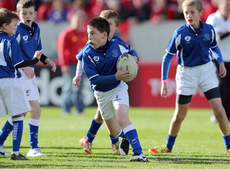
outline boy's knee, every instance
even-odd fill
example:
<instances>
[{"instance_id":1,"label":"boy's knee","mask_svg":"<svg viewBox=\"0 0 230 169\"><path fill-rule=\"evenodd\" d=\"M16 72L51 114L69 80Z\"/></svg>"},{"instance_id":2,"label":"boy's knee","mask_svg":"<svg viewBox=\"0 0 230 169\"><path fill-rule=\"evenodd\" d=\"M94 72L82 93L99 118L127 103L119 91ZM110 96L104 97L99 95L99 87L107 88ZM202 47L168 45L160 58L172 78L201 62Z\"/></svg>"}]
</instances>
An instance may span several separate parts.
<instances>
[{"instance_id":1,"label":"boy's knee","mask_svg":"<svg viewBox=\"0 0 230 169\"><path fill-rule=\"evenodd\" d=\"M175 121L180 122L181 122L185 119L186 115L181 113L180 115L180 113L175 116Z\"/></svg>"}]
</instances>

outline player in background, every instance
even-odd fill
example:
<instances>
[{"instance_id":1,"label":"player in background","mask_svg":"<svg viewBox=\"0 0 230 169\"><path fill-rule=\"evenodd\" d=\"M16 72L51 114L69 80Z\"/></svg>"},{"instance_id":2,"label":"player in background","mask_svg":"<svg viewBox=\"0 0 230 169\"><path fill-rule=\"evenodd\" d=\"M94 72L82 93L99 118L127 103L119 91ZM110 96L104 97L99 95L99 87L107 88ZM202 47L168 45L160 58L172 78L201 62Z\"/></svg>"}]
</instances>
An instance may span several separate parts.
<instances>
[{"instance_id":1,"label":"player in background","mask_svg":"<svg viewBox=\"0 0 230 169\"><path fill-rule=\"evenodd\" d=\"M40 51L36 51L33 58L29 60L24 61L22 58L22 54L18 43L15 38L12 38L16 30L16 26L19 19L16 13L3 8L1 8L0 11L0 108L0 117L7 116L5 115L9 114L11 118L11 126L10 130L13 130L12 138L13 142L11 160L28 160L24 156L19 153L20 146L23 132L23 122L25 113L31 110L30 105L24 93L22 85L20 78L22 74L18 71L18 67L19 68L36 64L39 60L42 54ZM11 156L5 150L3 144L0 147L0 156ZM2 128L1 135L6 134Z\"/></svg>"},{"instance_id":2,"label":"player in background","mask_svg":"<svg viewBox=\"0 0 230 169\"><path fill-rule=\"evenodd\" d=\"M90 127L87 133L87 136L84 136L80 141L80 145L84 147L83 148L84 153L89 154L93 153L92 152L91 147L92 149L92 143L95 138L96 135L103 122L103 120L101 116L99 108L98 107L96 114L92 120ZM103 10L100 14L100 16L108 21L110 26L110 30L109 39L115 39L121 42L121 44L125 42L118 36L116 34L118 30L120 23L120 17L118 13L114 10ZM82 64L82 58L84 49L77 55L78 61L76 75L73 79L73 84L76 86L80 86L81 82L81 75L83 71ZM118 137L114 137L110 135L110 137L112 144L112 148L115 153L116 154L120 154L119 149L119 141ZM124 151L128 152L129 145L128 140L124 139L122 139L121 143L123 148L127 150ZM137 53L132 49L131 49L129 54L130 54L136 58L137 61ZM85 47L90 46L88 42Z\"/></svg>"},{"instance_id":3,"label":"player in background","mask_svg":"<svg viewBox=\"0 0 230 169\"><path fill-rule=\"evenodd\" d=\"M176 75L176 80L177 92L175 112L171 122L165 146L159 147L154 147L148 150L152 153L167 153L172 151L175 141L181 127L181 125L186 116L192 96L196 93L197 88L199 87L209 102L218 121L220 130L223 137L227 155L230 155L230 133L229 126L226 114L221 102L220 93L218 85L218 78L216 74L216 68L212 60L213 59L212 52L217 56L217 60L219 64L219 76L222 78L226 76L226 70L223 61L222 55L217 44L215 33L213 26L205 23L200 20L200 18L203 12L201 0L185 0L182 4L184 17L186 21L185 24L176 29L169 43L162 61L162 84L161 93L162 97L166 97L168 92L167 85L168 72L172 58L177 52L177 61L178 65Z\"/></svg>"},{"instance_id":4,"label":"player in background","mask_svg":"<svg viewBox=\"0 0 230 169\"><path fill-rule=\"evenodd\" d=\"M76 87L72 85L72 80L75 76L77 63L78 61L75 56L78 53L82 50L84 46L87 41L87 36L86 32L82 30L82 25L84 21L84 16L83 12L79 10L71 16L70 22L70 26L69 26L61 32L58 38L57 47L57 49L58 57L62 72L62 76L64 84L63 83L61 95L62 101L62 114L65 115L69 115L72 105L75 107L76 111L75 115L81 114L84 112L84 108L85 108L83 101L82 88L83 86Z\"/></svg>"},{"instance_id":5,"label":"player in background","mask_svg":"<svg viewBox=\"0 0 230 169\"><path fill-rule=\"evenodd\" d=\"M139 140L136 129L129 119L129 106L128 85L122 80L127 80L133 76L127 71L122 73L120 67L118 71L116 67L117 60L119 56L125 53L130 53L131 48L125 44L117 40L112 40L108 39L110 31L109 21L100 17L98 17L93 19L88 23L87 28L89 46L84 49L83 56L83 60L84 70L90 82L92 88L99 108L103 119L105 122L108 130L111 135L115 137L120 137L127 138L132 147L134 155L130 157L130 161L148 162L148 159L144 156Z\"/></svg>"},{"instance_id":6,"label":"player in background","mask_svg":"<svg viewBox=\"0 0 230 169\"><path fill-rule=\"evenodd\" d=\"M230 0L218 0L218 10L214 13L208 16L206 23L213 25L215 31L217 36L218 44L218 45L221 50L223 58L224 63L227 70L230 70ZM222 78L219 78L220 83L219 84L220 92L222 103L227 115L228 121L230 120L230 73L227 73L226 77ZM210 119L213 122L217 122L217 121L214 114L213 114Z\"/></svg>"},{"instance_id":7,"label":"player in background","mask_svg":"<svg viewBox=\"0 0 230 169\"><path fill-rule=\"evenodd\" d=\"M36 16L35 6L33 0L20 0L17 4L17 9L19 17L21 21L18 23L16 32L14 36L18 42L22 52L22 58L25 60L30 60L34 55L35 51L41 51L42 49L41 41L40 36L40 29L37 23L33 22ZM42 153L38 147L38 133L41 113L41 109L39 103L40 100L38 88L36 82L36 77L34 72L35 64L30 67L26 67L19 70L22 75L21 79L23 86L24 91L27 98L32 108L29 120L30 149L26 156L30 156L28 157L47 156ZM0 145L3 145L7 137L12 130L12 120L10 117L5 124L0 135ZM56 66L54 62L49 59L42 53L41 60L44 64L48 63L52 67L52 71L56 71Z\"/></svg>"}]
</instances>

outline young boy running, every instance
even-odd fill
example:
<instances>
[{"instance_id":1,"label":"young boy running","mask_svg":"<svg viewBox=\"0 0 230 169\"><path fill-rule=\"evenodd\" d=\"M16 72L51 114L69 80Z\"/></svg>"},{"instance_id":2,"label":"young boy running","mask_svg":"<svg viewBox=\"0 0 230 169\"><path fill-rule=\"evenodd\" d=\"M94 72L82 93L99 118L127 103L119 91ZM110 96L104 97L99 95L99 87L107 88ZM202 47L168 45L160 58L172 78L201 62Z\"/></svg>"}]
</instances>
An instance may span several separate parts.
<instances>
[{"instance_id":1,"label":"young boy running","mask_svg":"<svg viewBox=\"0 0 230 169\"><path fill-rule=\"evenodd\" d=\"M162 97L166 97L168 92L167 83L168 74L170 63L175 53L177 53L177 62L178 64L176 76L177 94L175 113L171 121L168 136L166 140L166 145L159 147L153 147L148 151L152 153L164 153L171 152L182 123L186 116L192 96L196 93L197 88L199 87L209 102L218 121L220 130L223 138L228 156L230 153L230 133L228 121L223 107L221 103L220 93L218 85L218 79L216 73L216 68L212 60L212 52L217 56L217 60L219 64L219 76L222 78L226 76L226 70L223 61L222 56L216 41L214 27L201 21L200 18L203 12L201 0L185 0L182 5L185 19L187 23L178 28L174 33L170 41L163 59L162 66L162 84L161 93Z\"/></svg>"},{"instance_id":2,"label":"young boy running","mask_svg":"<svg viewBox=\"0 0 230 169\"><path fill-rule=\"evenodd\" d=\"M42 49L40 35L40 29L38 25L34 21L36 14L34 2L31 0L20 0L17 4L17 10L21 21L18 23L16 32L15 36L20 46L22 52L22 56L24 60L30 60L38 49L40 52ZM40 120L41 110L39 103L40 100L38 88L36 83L36 79L34 71L34 67L37 65L31 65L33 66L20 69L22 75L21 79L26 96L29 101L32 108L31 113L29 120L30 145L30 149L26 156L32 157L43 156L47 156L43 153L42 153L38 147L38 132ZM12 130L12 121L10 117L4 126L0 135L0 145L4 145L3 144L9 134ZM53 62L45 56L41 55L41 60L44 64L48 63L52 67L52 71L56 71L56 66L54 62Z\"/></svg>"},{"instance_id":3,"label":"young boy running","mask_svg":"<svg viewBox=\"0 0 230 169\"><path fill-rule=\"evenodd\" d=\"M31 110L29 103L25 96L20 78L22 74L18 71L18 67L19 68L36 64L39 60L42 53L40 51L36 51L34 56L32 60L28 60L24 61L22 58L22 54L18 43L15 38L12 38L16 30L16 26L19 19L16 13L15 13L1 7L0 12L0 108L0 117L5 116L9 114L12 120L11 126L10 130L13 130L13 142L11 158L13 160L27 160L24 156L19 153L23 130L23 122L25 113ZM10 156L5 150L1 144L0 149L0 156ZM5 128L2 128L1 135L8 134L4 132Z\"/></svg>"},{"instance_id":4,"label":"young boy running","mask_svg":"<svg viewBox=\"0 0 230 169\"><path fill-rule=\"evenodd\" d=\"M84 136L80 141L80 145L83 146L83 152L87 154L91 154L92 152L92 143L95 138L96 135L103 122L99 109L98 108L96 114L92 120L90 127L87 133L87 136ZM116 35L115 35L118 30L118 28L120 24L120 17L118 13L116 11L112 10L103 10L100 14L100 16L108 21L110 26L110 30L109 39L116 39L122 43L124 43L124 42L121 38ZM81 75L83 71L81 63L82 64L81 59L82 61L83 50L77 55L77 59L80 61L78 63L76 75L73 80L73 84L79 86L81 81ZM120 154L119 149L119 139L110 135L110 137L112 144L112 148L115 153L116 154ZM129 144L127 140L126 139L122 139L121 143L123 148L125 149L126 153L128 153L129 148ZM132 49L131 49L129 54L137 58L137 53ZM89 44L88 42L85 47L86 48Z\"/></svg>"},{"instance_id":5,"label":"young boy running","mask_svg":"<svg viewBox=\"0 0 230 169\"><path fill-rule=\"evenodd\" d=\"M83 56L83 60L84 70L90 82L92 88L99 108L103 119L104 120L109 131L110 135L117 137L118 136L127 138L132 147L134 155L130 157L130 161L148 162L148 159L143 155L136 129L129 120L129 106L128 85L122 80L128 80L132 75L128 72L121 72L121 67L117 71L116 65L118 57L123 54L130 52L130 48L125 44L117 40L109 40L108 37L110 32L110 28L109 24L107 20L100 17L96 17L88 23L87 28L89 46L84 49Z\"/></svg>"}]
</instances>

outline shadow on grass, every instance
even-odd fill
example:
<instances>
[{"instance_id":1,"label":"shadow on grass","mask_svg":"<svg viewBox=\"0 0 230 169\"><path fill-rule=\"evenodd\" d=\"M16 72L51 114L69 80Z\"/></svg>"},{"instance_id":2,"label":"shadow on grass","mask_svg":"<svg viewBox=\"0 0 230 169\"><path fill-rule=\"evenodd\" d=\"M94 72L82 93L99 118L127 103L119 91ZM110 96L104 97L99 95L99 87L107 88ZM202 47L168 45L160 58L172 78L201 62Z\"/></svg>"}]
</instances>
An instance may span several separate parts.
<instances>
[{"instance_id":1,"label":"shadow on grass","mask_svg":"<svg viewBox=\"0 0 230 169\"><path fill-rule=\"evenodd\" d=\"M192 154L186 155L188 154L156 154L154 155L148 155L148 159L155 162L165 163L182 164L230 164L229 157L225 155L210 155Z\"/></svg>"},{"instance_id":2,"label":"shadow on grass","mask_svg":"<svg viewBox=\"0 0 230 169\"><path fill-rule=\"evenodd\" d=\"M97 150L97 152L90 155L84 154L82 152L82 147L66 147L54 146L46 147L41 147L42 150L46 150L45 153L49 156L46 157L29 158L29 161L12 161L8 158L0 158L0 168L118 168L116 167L123 168L129 168L130 161L129 163L129 158L132 154L131 149L128 156L121 156L115 155L111 150L111 148L93 148L93 150ZM156 154L152 154L144 153L148 158L150 163L143 164L137 163L135 164L140 165L145 165L162 164L166 165L177 164L187 165L192 164L209 164L221 165L230 164L229 157L223 154L201 154L194 152L178 152L180 153ZM31 147L23 146L22 145L21 149L28 149ZM111 151L111 152L106 151Z\"/></svg>"}]
</instances>

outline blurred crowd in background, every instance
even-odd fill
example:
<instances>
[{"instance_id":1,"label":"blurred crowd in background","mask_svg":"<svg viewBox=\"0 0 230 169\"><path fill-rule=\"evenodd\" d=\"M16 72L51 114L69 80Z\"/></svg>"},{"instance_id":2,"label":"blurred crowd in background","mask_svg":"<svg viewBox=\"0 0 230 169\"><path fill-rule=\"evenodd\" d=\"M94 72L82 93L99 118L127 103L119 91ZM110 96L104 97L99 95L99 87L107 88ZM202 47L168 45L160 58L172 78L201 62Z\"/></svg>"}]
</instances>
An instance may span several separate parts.
<instances>
[{"instance_id":1,"label":"blurred crowd in background","mask_svg":"<svg viewBox=\"0 0 230 169\"><path fill-rule=\"evenodd\" d=\"M131 25L141 23L145 21L149 21L155 24L163 21L174 20L180 20L184 19L181 5L184 0L34 0L36 5L37 15L36 21L48 21L57 24L65 22L70 20L72 14L79 10L84 14L85 26L82 26L82 29L86 29L86 26L89 20L99 15L102 10L107 9L113 9L117 11L120 15L121 19L121 23L118 31L122 34L123 41L128 42L129 36L128 38L130 27ZM201 18L204 22L209 15L217 10L217 0L203 0L203 5L204 13ZM0 6L8 9L14 11L16 10L16 5L18 0L0 0Z\"/></svg>"},{"instance_id":2,"label":"blurred crowd in background","mask_svg":"<svg viewBox=\"0 0 230 169\"><path fill-rule=\"evenodd\" d=\"M50 21L56 24L69 20L72 14L77 10L82 10L85 16L87 22L91 19L99 15L100 12L105 9L113 9L119 12L122 22L129 22L129 24L138 23L148 20L154 23L157 23L162 21L167 20L183 19L181 4L182 4L183 0L34 0L37 9L37 21ZM217 8L216 3L217 0L203 0L204 13L201 19L205 21L208 15L216 11ZM16 7L17 0L0 0L0 7L3 7L15 11Z\"/></svg>"}]
</instances>

